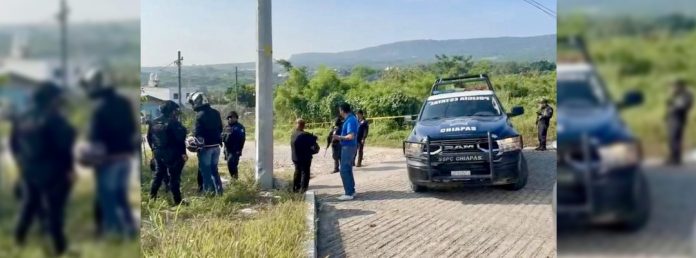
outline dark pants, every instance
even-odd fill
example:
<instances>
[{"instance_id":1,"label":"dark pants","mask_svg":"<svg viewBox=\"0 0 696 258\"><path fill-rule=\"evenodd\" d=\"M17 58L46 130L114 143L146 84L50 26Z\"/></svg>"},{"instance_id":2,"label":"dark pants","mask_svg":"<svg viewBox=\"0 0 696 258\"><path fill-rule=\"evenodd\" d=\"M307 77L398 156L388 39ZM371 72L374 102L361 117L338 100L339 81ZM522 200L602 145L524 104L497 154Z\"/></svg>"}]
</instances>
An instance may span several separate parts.
<instances>
[{"instance_id":1,"label":"dark pants","mask_svg":"<svg viewBox=\"0 0 696 258\"><path fill-rule=\"evenodd\" d=\"M668 135L669 153L668 162L670 163L677 164L681 163L682 157L682 148L683 136L685 124L685 119L673 119L668 122Z\"/></svg>"},{"instance_id":2,"label":"dark pants","mask_svg":"<svg viewBox=\"0 0 696 258\"><path fill-rule=\"evenodd\" d=\"M537 125L538 130L538 134L539 148L542 149L546 149L547 143L546 144L547 133L549 125L549 123L545 121L539 121Z\"/></svg>"},{"instance_id":3,"label":"dark pants","mask_svg":"<svg viewBox=\"0 0 696 258\"><path fill-rule=\"evenodd\" d=\"M311 160L306 161L301 161L293 162L295 166L295 170L293 184L293 191L302 193L306 191L308 188L310 177Z\"/></svg>"},{"instance_id":4,"label":"dark pants","mask_svg":"<svg viewBox=\"0 0 696 258\"><path fill-rule=\"evenodd\" d=\"M70 190L70 185L67 180L63 182L52 182L52 184L47 186L41 186L30 183L24 183L22 189L23 190L20 216L15 233L16 240L20 245L24 244L30 227L35 218L39 218L39 220L45 222L45 231L49 234L52 239L56 253L61 254L65 252L67 248L67 240L63 231L64 223L65 208Z\"/></svg>"},{"instance_id":5,"label":"dark pants","mask_svg":"<svg viewBox=\"0 0 696 258\"><path fill-rule=\"evenodd\" d=\"M341 146L339 145L332 145L332 157L334 161L334 172L338 172L339 170L341 155Z\"/></svg>"},{"instance_id":6,"label":"dark pants","mask_svg":"<svg viewBox=\"0 0 696 258\"><path fill-rule=\"evenodd\" d=\"M183 160L179 160L172 162L166 162L162 159L158 159L156 164L157 170L154 179L151 186L150 193L151 198L156 198L158 190L162 183L168 184L174 200L175 204L180 204L182 200L180 187L181 175L184 163ZM166 182L165 180L170 181Z\"/></svg>"},{"instance_id":7,"label":"dark pants","mask_svg":"<svg viewBox=\"0 0 696 258\"><path fill-rule=\"evenodd\" d=\"M228 153L226 159L229 173L230 173L232 179L238 179L238 166L240 158L240 156L238 155Z\"/></svg>"},{"instance_id":8,"label":"dark pants","mask_svg":"<svg viewBox=\"0 0 696 258\"><path fill-rule=\"evenodd\" d=\"M203 192L203 185L201 173L200 168L197 171L197 177L198 191L199 193Z\"/></svg>"},{"instance_id":9,"label":"dark pants","mask_svg":"<svg viewBox=\"0 0 696 258\"><path fill-rule=\"evenodd\" d=\"M363 152L364 144L358 143L357 151L354 163L353 162L354 166L357 162L357 166L362 166L363 154Z\"/></svg>"}]
</instances>

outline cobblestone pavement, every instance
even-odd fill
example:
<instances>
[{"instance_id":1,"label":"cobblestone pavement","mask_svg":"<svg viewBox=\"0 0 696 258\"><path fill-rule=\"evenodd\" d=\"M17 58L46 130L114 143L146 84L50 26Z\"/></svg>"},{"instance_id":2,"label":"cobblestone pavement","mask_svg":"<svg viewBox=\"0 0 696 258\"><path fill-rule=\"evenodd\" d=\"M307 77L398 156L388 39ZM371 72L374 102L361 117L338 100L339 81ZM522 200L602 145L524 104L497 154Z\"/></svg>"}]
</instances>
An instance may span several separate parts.
<instances>
[{"instance_id":1,"label":"cobblestone pavement","mask_svg":"<svg viewBox=\"0 0 696 258\"><path fill-rule=\"evenodd\" d=\"M694 249L694 221L696 214L696 164L690 166L677 168L653 166L645 168L650 189L652 206L651 219L644 229L635 233L621 233L599 228L570 229L560 231L558 237L558 253L560 257L581 257L585 256L620 257L695 257Z\"/></svg>"},{"instance_id":2,"label":"cobblestone pavement","mask_svg":"<svg viewBox=\"0 0 696 258\"><path fill-rule=\"evenodd\" d=\"M310 189L318 192L319 210L319 226L318 245L320 257L409 257L554 257L556 253L555 233L551 204L552 185L555 180L555 152L525 152L530 168L529 185L517 192L493 188L471 188L420 193L411 193L405 167L405 160L399 155L376 157L364 167L355 169L357 197L354 201L340 202L334 199L343 193L339 174L319 176L310 182ZM392 150L398 153L402 150Z\"/></svg>"}]
</instances>

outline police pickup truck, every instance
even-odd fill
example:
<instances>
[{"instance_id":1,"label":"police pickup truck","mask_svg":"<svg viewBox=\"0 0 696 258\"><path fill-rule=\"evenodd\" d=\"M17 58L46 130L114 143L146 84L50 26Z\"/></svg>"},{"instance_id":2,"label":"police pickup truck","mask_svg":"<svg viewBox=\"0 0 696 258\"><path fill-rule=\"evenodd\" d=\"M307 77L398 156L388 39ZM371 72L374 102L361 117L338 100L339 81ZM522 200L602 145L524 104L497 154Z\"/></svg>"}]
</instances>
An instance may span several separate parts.
<instances>
[{"instance_id":1,"label":"police pickup truck","mask_svg":"<svg viewBox=\"0 0 696 258\"><path fill-rule=\"evenodd\" d=\"M513 107L510 113L506 113L504 108L496 96L488 76L483 74L437 80L432 87L431 94L423 105L413 130L403 144L403 149L407 162L407 168L412 190L416 192L425 191L428 187L445 186L478 186L499 185L511 190L518 190L526 186L528 173L526 161L522 152L523 140L509 120L512 117L521 115L525 110L521 107Z\"/></svg>"},{"instance_id":2,"label":"police pickup truck","mask_svg":"<svg viewBox=\"0 0 696 258\"><path fill-rule=\"evenodd\" d=\"M637 230L645 224L649 215L650 203L646 180L640 168L642 157L640 142L631 132L621 119L619 111L641 103L643 98L640 92L627 92L618 103L612 100L603 82L592 64L591 59L583 42L580 38L559 39L559 48L576 48L584 56L582 61L560 62L557 68L557 88L558 118L557 122L558 154L556 197L556 209L559 226L578 224L608 225L619 229Z\"/></svg>"}]
</instances>

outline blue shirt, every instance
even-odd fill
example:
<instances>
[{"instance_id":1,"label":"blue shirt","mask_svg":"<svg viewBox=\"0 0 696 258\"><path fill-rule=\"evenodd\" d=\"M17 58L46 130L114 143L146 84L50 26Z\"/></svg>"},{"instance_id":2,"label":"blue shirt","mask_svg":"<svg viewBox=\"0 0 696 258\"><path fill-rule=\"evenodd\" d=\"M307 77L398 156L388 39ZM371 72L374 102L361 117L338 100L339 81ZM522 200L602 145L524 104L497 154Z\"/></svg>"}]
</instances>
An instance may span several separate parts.
<instances>
[{"instance_id":1,"label":"blue shirt","mask_svg":"<svg viewBox=\"0 0 696 258\"><path fill-rule=\"evenodd\" d=\"M353 134L353 139L351 140L341 140L341 145L344 146L357 146L358 130L358 122L356 116L352 113L350 113L347 117L343 124L341 132L341 136L346 136L349 134Z\"/></svg>"}]
</instances>

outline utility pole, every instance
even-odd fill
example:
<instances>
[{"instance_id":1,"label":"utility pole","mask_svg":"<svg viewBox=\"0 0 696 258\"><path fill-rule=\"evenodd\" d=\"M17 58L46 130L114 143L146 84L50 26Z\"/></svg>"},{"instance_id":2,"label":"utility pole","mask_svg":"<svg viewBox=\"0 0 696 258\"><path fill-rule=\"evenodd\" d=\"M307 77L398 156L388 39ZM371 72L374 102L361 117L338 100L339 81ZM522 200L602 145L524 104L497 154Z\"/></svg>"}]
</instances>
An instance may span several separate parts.
<instances>
[{"instance_id":1,"label":"utility pole","mask_svg":"<svg viewBox=\"0 0 696 258\"><path fill-rule=\"evenodd\" d=\"M257 52L258 56L256 66L256 125L255 129L256 143L256 172L255 177L258 184L261 189L268 190L273 188L273 143L272 76L272 33L271 0L258 0L257 27Z\"/></svg>"},{"instance_id":2,"label":"utility pole","mask_svg":"<svg viewBox=\"0 0 696 258\"><path fill-rule=\"evenodd\" d=\"M67 5L66 0L61 0L60 5L60 9L57 15L57 18L60 25L60 35L61 57L61 79L62 87L67 87L68 81L67 76L68 78L68 66L67 62L68 48L67 43L68 45L67 38L67 20L69 12Z\"/></svg>"},{"instance_id":3,"label":"utility pole","mask_svg":"<svg viewBox=\"0 0 696 258\"><path fill-rule=\"evenodd\" d=\"M235 66L235 108L239 113L238 96L238 68L239 67Z\"/></svg>"},{"instance_id":4,"label":"utility pole","mask_svg":"<svg viewBox=\"0 0 696 258\"><path fill-rule=\"evenodd\" d=\"M181 107L182 103L182 99L181 101L182 96L181 85L181 67L183 59L183 58L181 55L181 51L178 51L178 56L176 62L178 69L178 103Z\"/></svg>"}]
</instances>

